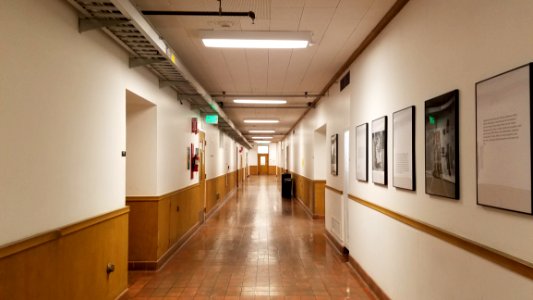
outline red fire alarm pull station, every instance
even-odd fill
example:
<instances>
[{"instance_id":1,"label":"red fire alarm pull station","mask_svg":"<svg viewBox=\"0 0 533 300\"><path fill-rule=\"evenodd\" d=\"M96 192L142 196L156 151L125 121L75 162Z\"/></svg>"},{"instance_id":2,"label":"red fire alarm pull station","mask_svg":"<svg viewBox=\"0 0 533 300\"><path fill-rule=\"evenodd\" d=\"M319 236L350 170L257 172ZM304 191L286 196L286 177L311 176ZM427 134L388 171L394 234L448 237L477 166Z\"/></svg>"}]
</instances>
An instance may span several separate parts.
<instances>
[{"instance_id":1,"label":"red fire alarm pull station","mask_svg":"<svg viewBox=\"0 0 533 300\"><path fill-rule=\"evenodd\" d=\"M196 118L192 118L191 122L192 132L192 133L197 134L198 132L198 119Z\"/></svg>"}]
</instances>

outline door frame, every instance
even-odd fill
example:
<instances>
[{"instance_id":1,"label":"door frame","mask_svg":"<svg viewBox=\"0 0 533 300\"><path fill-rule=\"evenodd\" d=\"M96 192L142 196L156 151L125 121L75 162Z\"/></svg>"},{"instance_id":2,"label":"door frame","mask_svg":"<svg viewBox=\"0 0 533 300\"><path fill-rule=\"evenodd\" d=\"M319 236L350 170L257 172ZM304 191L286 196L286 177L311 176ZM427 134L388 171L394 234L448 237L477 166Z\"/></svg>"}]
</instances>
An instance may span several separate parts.
<instances>
[{"instance_id":1,"label":"door frame","mask_svg":"<svg viewBox=\"0 0 533 300\"><path fill-rule=\"evenodd\" d=\"M263 154L257 154L258 168L258 175L269 175L269 154L265 154L267 153ZM261 168L260 157L263 156L265 157L266 174L261 174Z\"/></svg>"},{"instance_id":2,"label":"door frame","mask_svg":"<svg viewBox=\"0 0 533 300\"><path fill-rule=\"evenodd\" d=\"M205 156L206 151L205 150L206 146L205 139L205 132L199 131L199 150L200 158L199 173L198 171L199 176L200 198L203 204L203 218L202 223L205 222L206 218L207 199L206 194L206 183L205 160Z\"/></svg>"}]
</instances>

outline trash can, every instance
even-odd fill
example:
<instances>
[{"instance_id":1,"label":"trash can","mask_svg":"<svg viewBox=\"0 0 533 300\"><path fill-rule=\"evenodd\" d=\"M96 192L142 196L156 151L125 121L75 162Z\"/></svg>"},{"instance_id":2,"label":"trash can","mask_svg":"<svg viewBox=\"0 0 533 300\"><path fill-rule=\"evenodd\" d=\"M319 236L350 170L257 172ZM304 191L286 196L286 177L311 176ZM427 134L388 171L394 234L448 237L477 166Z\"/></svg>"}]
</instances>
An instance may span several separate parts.
<instances>
[{"instance_id":1,"label":"trash can","mask_svg":"<svg viewBox=\"0 0 533 300\"><path fill-rule=\"evenodd\" d=\"M283 198L292 198L292 178L290 173L285 173L281 175L281 193Z\"/></svg>"}]
</instances>

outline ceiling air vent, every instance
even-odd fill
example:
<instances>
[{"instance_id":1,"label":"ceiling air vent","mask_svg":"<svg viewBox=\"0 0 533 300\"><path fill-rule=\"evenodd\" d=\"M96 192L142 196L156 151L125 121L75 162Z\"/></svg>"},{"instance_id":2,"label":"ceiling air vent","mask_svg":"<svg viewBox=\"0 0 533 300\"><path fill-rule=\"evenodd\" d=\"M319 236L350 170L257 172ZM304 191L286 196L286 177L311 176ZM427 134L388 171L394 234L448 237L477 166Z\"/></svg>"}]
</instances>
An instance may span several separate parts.
<instances>
[{"instance_id":1,"label":"ceiling air vent","mask_svg":"<svg viewBox=\"0 0 533 300\"><path fill-rule=\"evenodd\" d=\"M346 87L349 85L350 81L350 72L348 72L341 78L340 83L340 91L341 91Z\"/></svg>"}]
</instances>

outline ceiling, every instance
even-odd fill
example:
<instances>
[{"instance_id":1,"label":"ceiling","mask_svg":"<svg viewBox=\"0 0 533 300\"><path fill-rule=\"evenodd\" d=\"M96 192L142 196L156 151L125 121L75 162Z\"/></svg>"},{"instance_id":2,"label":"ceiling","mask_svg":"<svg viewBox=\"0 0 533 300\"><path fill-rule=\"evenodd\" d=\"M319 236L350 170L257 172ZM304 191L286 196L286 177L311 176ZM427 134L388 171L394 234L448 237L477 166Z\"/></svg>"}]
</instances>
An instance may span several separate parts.
<instances>
[{"instance_id":1,"label":"ceiling","mask_svg":"<svg viewBox=\"0 0 533 300\"><path fill-rule=\"evenodd\" d=\"M217 102L222 102L222 109L242 133L251 141L251 136L258 136L248 132L253 129L275 129L273 142L281 140L307 110L308 106L327 85L392 6L396 0L222 0L222 11L252 11L257 15L254 23L247 17L195 16L145 16L171 47L196 79ZM199 37L200 30L275 31L310 31L312 35L312 47L292 50L278 49L269 50L261 49L221 49L204 47ZM220 3L216 0L132 0L133 4L140 10L209 11L218 11ZM238 96L249 98L272 98L288 100L288 104L272 106L242 105L235 104L231 101ZM272 125L246 124L242 121L249 118L276 119L281 122Z\"/></svg>"}]
</instances>

